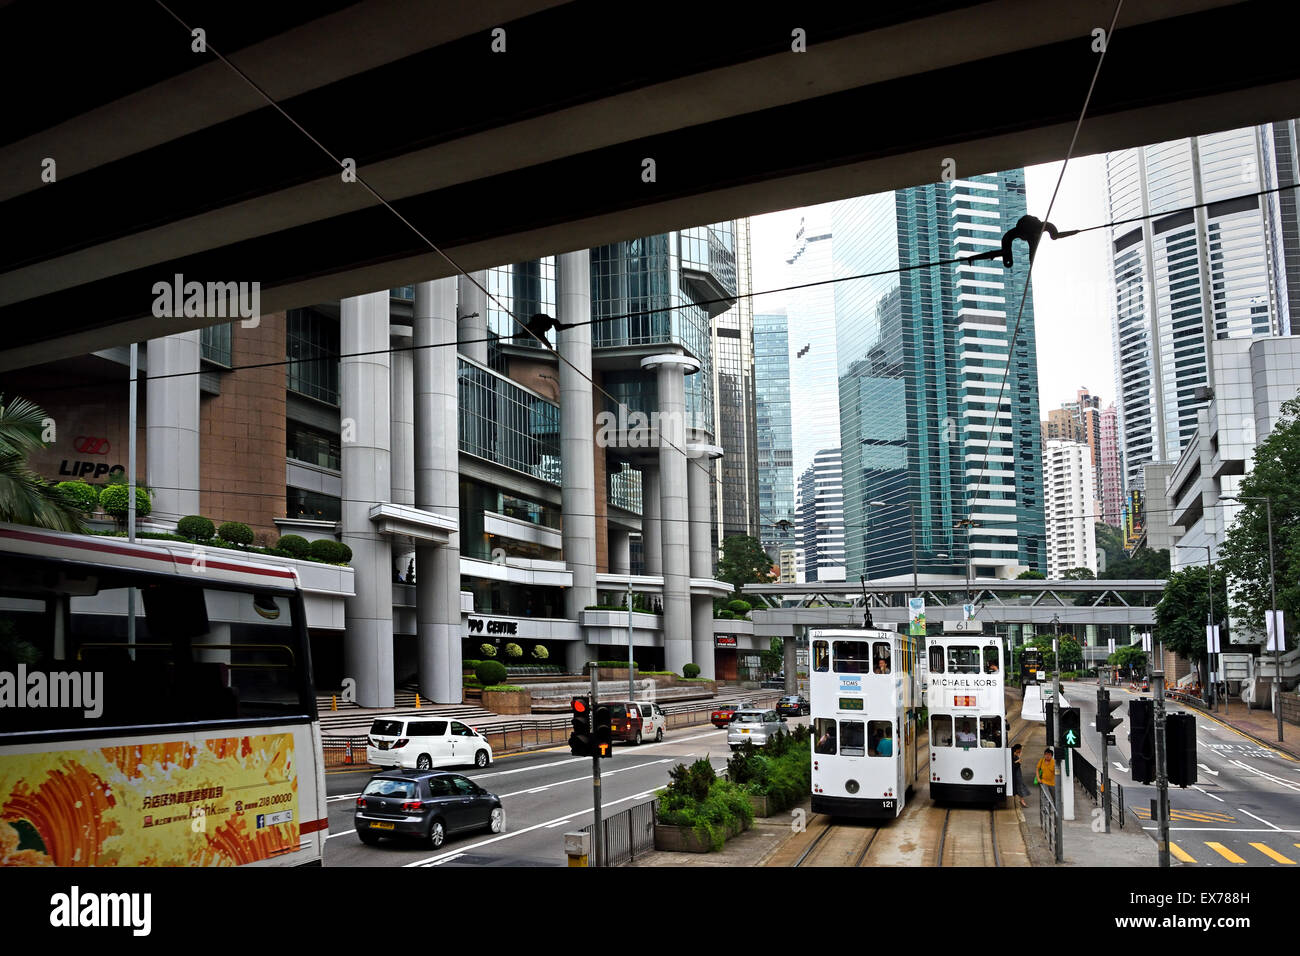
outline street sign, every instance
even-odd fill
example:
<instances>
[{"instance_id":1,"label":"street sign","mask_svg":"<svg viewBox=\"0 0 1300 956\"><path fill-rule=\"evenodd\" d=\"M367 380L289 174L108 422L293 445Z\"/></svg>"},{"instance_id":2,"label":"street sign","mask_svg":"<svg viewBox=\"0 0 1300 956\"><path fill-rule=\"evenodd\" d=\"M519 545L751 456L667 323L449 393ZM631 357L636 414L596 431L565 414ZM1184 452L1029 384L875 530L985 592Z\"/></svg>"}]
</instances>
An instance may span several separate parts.
<instances>
[{"instance_id":1,"label":"street sign","mask_svg":"<svg viewBox=\"0 0 1300 956\"><path fill-rule=\"evenodd\" d=\"M982 633L982 622L975 620L947 620L943 621L944 633Z\"/></svg>"},{"instance_id":2,"label":"street sign","mask_svg":"<svg viewBox=\"0 0 1300 956\"><path fill-rule=\"evenodd\" d=\"M1210 625L1206 624L1206 634L1207 652L1212 653L1220 653L1220 627L1217 625Z\"/></svg>"}]
</instances>

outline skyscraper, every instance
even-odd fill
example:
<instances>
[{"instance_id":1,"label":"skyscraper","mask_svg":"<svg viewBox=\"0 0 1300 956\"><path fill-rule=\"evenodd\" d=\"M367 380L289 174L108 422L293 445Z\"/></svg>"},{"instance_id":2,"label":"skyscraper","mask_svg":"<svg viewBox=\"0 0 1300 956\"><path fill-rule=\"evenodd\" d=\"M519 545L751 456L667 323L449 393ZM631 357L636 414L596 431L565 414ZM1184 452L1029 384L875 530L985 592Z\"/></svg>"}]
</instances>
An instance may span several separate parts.
<instances>
[{"instance_id":1,"label":"skyscraper","mask_svg":"<svg viewBox=\"0 0 1300 956\"><path fill-rule=\"evenodd\" d=\"M817 450L811 465L802 473L799 481L798 532L805 559L805 581L842 581L846 579L844 542L845 536L840 448Z\"/></svg>"},{"instance_id":2,"label":"skyscraper","mask_svg":"<svg viewBox=\"0 0 1300 956\"><path fill-rule=\"evenodd\" d=\"M1101 483L1102 499L1096 504L1104 522L1114 527L1120 527L1123 519L1123 477L1118 428L1118 416L1116 407L1113 403L1101 412L1100 427Z\"/></svg>"},{"instance_id":3,"label":"skyscraper","mask_svg":"<svg viewBox=\"0 0 1300 956\"><path fill-rule=\"evenodd\" d=\"M1046 518L1048 558L1048 578L1061 578L1065 571L1075 568L1087 568L1095 573L1097 561L1095 533L1095 500L1093 496L1094 474L1089 446L1085 443L1051 438L1045 446L1044 471L1044 491Z\"/></svg>"},{"instance_id":4,"label":"skyscraper","mask_svg":"<svg viewBox=\"0 0 1300 956\"><path fill-rule=\"evenodd\" d=\"M844 278L986 251L999 246L1001 238L1026 213L1023 170L1017 170L839 202L833 212L835 296L848 575L897 576L913 570L913 527L918 571L961 574L969 562L975 574L1008 576L1023 567L1046 571L1046 561L1033 306L1026 287L1027 259L1020 252L1011 271L997 261L916 269L869 279ZM1021 319L1013 351L1007 351L1018 313Z\"/></svg>"},{"instance_id":5,"label":"skyscraper","mask_svg":"<svg viewBox=\"0 0 1300 956\"><path fill-rule=\"evenodd\" d=\"M780 560L780 551L794 547L795 535L793 527L781 528L780 521L794 522L794 485L787 319L786 312L760 313L754 316L755 383L756 390L758 485L758 508L762 545L775 562Z\"/></svg>"},{"instance_id":6,"label":"skyscraper","mask_svg":"<svg viewBox=\"0 0 1300 956\"><path fill-rule=\"evenodd\" d=\"M1115 335L1119 421L1126 487L1142 488L1145 463L1174 461L1197 428L1197 409L1205 404L1213 369L1208 343L1216 339L1287 334L1300 307L1294 283L1300 279L1300 243L1295 216L1295 198L1289 191L1262 197L1247 195L1295 179L1295 120L1239 129L1108 153L1106 163L1110 216L1114 221L1149 215L1157 218L1112 227L1112 272L1116 298Z\"/></svg>"},{"instance_id":7,"label":"skyscraper","mask_svg":"<svg viewBox=\"0 0 1300 956\"><path fill-rule=\"evenodd\" d=\"M827 283L793 291L787 304L791 406L792 420L797 423L793 433L793 469L799 476L811 465L817 451L840 445L838 408L835 383L836 369L835 294L829 280L833 279L832 244L830 222L832 205L807 208L796 232L793 251L788 259L790 284Z\"/></svg>"}]
</instances>

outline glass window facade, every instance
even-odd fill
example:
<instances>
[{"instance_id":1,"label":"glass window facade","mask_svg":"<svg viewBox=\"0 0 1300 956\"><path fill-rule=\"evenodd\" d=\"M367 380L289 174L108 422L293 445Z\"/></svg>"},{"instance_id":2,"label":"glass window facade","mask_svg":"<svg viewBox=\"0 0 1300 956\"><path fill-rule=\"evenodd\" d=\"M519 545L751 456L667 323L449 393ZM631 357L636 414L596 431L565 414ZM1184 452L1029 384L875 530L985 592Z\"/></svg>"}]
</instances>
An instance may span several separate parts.
<instances>
[{"instance_id":1,"label":"glass window facade","mask_svg":"<svg viewBox=\"0 0 1300 956\"><path fill-rule=\"evenodd\" d=\"M201 359L227 367L232 366L232 324L227 324L208 326L200 330Z\"/></svg>"},{"instance_id":2,"label":"glass window facade","mask_svg":"<svg viewBox=\"0 0 1300 956\"><path fill-rule=\"evenodd\" d=\"M291 487L287 489L287 508L286 513L288 517L332 521L341 521L341 498Z\"/></svg>"},{"instance_id":3,"label":"glass window facade","mask_svg":"<svg viewBox=\"0 0 1300 956\"><path fill-rule=\"evenodd\" d=\"M795 528L783 529L777 525L783 521L794 522L794 478L787 324L785 312L754 315L754 349L757 468L758 475L757 494L761 540L765 550L778 563L780 550L795 547Z\"/></svg>"},{"instance_id":4,"label":"glass window facade","mask_svg":"<svg viewBox=\"0 0 1300 956\"><path fill-rule=\"evenodd\" d=\"M559 452L559 409L557 405L522 387L496 372L461 357L458 361L459 443L461 450L558 486L562 482Z\"/></svg>"},{"instance_id":5,"label":"glass window facade","mask_svg":"<svg viewBox=\"0 0 1300 956\"><path fill-rule=\"evenodd\" d=\"M289 419L286 426L287 442L287 458L336 471L341 468L340 453L340 440L338 436Z\"/></svg>"},{"instance_id":6,"label":"glass window facade","mask_svg":"<svg viewBox=\"0 0 1300 956\"><path fill-rule=\"evenodd\" d=\"M311 309L295 309L289 311L286 318L287 372L287 388L293 392L333 405L339 405L339 327L337 322Z\"/></svg>"}]
</instances>

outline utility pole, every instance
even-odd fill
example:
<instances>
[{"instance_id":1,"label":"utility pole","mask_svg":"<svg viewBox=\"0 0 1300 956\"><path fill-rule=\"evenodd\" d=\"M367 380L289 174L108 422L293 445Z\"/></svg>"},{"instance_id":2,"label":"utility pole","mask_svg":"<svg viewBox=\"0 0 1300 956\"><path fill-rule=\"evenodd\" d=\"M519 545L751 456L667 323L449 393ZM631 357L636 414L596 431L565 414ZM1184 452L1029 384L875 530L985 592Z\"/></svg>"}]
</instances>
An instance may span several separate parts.
<instances>
[{"instance_id":1,"label":"utility pole","mask_svg":"<svg viewBox=\"0 0 1300 956\"><path fill-rule=\"evenodd\" d=\"M1059 616L1054 614L1052 622L1054 628L1053 641L1053 662L1054 674L1052 708L1055 736L1053 757L1057 764L1056 783L1054 787L1054 804L1056 821L1055 832L1055 862L1060 863L1064 862L1063 842L1063 789L1065 781L1061 766L1062 760L1055 760L1058 754L1064 757L1063 748L1061 712L1059 704L1061 692L1060 685L1059 640Z\"/></svg>"},{"instance_id":2,"label":"utility pole","mask_svg":"<svg viewBox=\"0 0 1300 956\"><path fill-rule=\"evenodd\" d=\"M604 865L604 852L602 820L602 801L599 747L593 746L592 754L593 764L593 810L594 814L593 841L595 865L599 867ZM593 661L590 666L591 672L591 706L589 710L589 730L593 744L595 740L596 720L595 714L598 707L598 662Z\"/></svg>"},{"instance_id":3,"label":"utility pole","mask_svg":"<svg viewBox=\"0 0 1300 956\"><path fill-rule=\"evenodd\" d=\"M130 368L128 442L128 488L127 519L128 541L132 542L136 541L136 475L137 471L136 448L138 393L138 343L132 342L130 346L129 357ZM136 589L129 586L127 590L128 604L127 637L131 659L135 660L136 628Z\"/></svg>"},{"instance_id":4,"label":"utility pole","mask_svg":"<svg viewBox=\"0 0 1300 956\"><path fill-rule=\"evenodd\" d=\"M628 683L629 701L635 701L635 695L633 678L634 656L633 623L632 619L633 607L633 595L631 577L629 572L627 595L628 621Z\"/></svg>"},{"instance_id":5,"label":"utility pole","mask_svg":"<svg viewBox=\"0 0 1300 956\"><path fill-rule=\"evenodd\" d=\"M1154 740L1157 793L1157 810L1159 834L1158 846L1159 866L1165 868L1170 867L1169 836L1169 810L1168 777L1166 762L1166 751L1164 687L1163 661L1152 674L1152 690L1154 698Z\"/></svg>"},{"instance_id":6,"label":"utility pole","mask_svg":"<svg viewBox=\"0 0 1300 956\"><path fill-rule=\"evenodd\" d=\"M1266 613L1266 622L1272 622L1274 641L1274 657L1275 671L1272 685L1275 701L1277 724L1277 738L1279 742L1284 741L1281 693L1281 656L1285 641L1282 615L1277 609L1274 558L1273 529L1271 510L1271 496L1226 496L1221 500L1246 501L1264 501L1266 509L1270 590L1270 608Z\"/></svg>"}]
</instances>

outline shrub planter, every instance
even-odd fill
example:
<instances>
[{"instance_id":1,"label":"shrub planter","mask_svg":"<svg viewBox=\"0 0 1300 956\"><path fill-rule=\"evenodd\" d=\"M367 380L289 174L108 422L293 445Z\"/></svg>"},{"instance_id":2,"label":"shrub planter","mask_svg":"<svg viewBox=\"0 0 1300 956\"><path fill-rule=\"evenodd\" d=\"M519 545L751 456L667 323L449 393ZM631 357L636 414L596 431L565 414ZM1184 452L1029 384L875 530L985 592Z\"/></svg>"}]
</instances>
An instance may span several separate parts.
<instances>
[{"instance_id":1,"label":"shrub planter","mask_svg":"<svg viewBox=\"0 0 1300 956\"><path fill-rule=\"evenodd\" d=\"M515 691L497 691L481 690L482 707L496 714L519 715L531 713L531 692L527 690ZM466 697L470 688L466 688Z\"/></svg>"},{"instance_id":2,"label":"shrub planter","mask_svg":"<svg viewBox=\"0 0 1300 956\"><path fill-rule=\"evenodd\" d=\"M748 794L747 796L755 816L765 818L777 813L784 809L777 801L768 795L760 795Z\"/></svg>"},{"instance_id":3,"label":"shrub planter","mask_svg":"<svg viewBox=\"0 0 1300 956\"><path fill-rule=\"evenodd\" d=\"M656 823L654 829L655 849L661 851L699 853L712 853L712 847L706 836L702 840L693 827L672 826ZM746 828L744 822L728 826L726 833L726 840L736 836Z\"/></svg>"}]
</instances>

